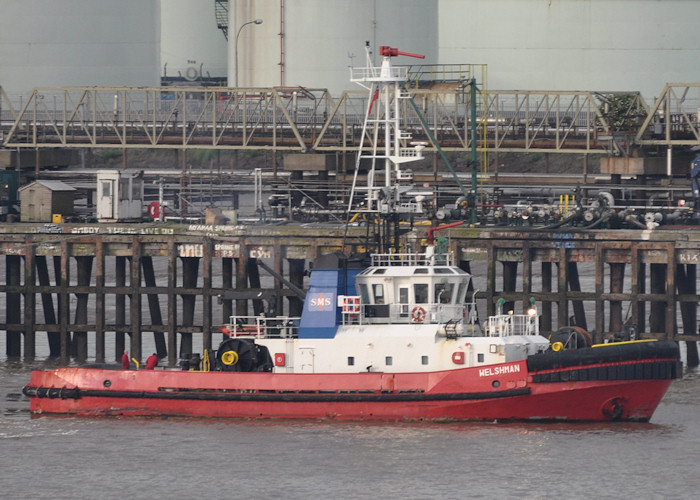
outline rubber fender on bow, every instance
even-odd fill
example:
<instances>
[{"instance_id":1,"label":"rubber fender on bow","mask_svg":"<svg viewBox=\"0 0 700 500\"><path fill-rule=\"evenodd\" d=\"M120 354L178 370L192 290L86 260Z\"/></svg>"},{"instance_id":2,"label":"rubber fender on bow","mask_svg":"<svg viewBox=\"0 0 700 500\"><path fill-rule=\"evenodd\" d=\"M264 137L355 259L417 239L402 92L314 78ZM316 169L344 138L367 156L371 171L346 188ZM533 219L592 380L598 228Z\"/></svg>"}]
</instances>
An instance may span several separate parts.
<instances>
[{"instance_id":1,"label":"rubber fender on bow","mask_svg":"<svg viewBox=\"0 0 700 500\"><path fill-rule=\"evenodd\" d=\"M667 359L680 360L680 352L678 344L672 341L637 341L617 344L613 343L591 347L555 352L550 350L529 356L527 360L527 367L530 372L577 366L593 365L599 363L609 363L650 359Z\"/></svg>"}]
</instances>

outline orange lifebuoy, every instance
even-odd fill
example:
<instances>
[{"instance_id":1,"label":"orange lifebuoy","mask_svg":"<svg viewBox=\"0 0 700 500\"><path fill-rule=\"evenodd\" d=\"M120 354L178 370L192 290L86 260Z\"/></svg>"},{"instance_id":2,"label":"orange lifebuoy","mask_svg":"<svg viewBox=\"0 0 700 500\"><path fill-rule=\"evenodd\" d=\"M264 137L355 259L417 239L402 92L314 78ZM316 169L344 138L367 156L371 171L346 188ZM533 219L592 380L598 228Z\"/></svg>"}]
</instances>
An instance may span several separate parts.
<instances>
[{"instance_id":1,"label":"orange lifebuoy","mask_svg":"<svg viewBox=\"0 0 700 500\"><path fill-rule=\"evenodd\" d=\"M420 306L417 306L412 309L411 316L413 322L415 322L419 323L424 321L426 314L426 312L424 308Z\"/></svg>"},{"instance_id":2,"label":"orange lifebuoy","mask_svg":"<svg viewBox=\"0 0 700 500\"><path fill-rule=\"evenodd\" d=\"M160 204L158 201L154 201L149 204L148 211L149 217L153 220L157 219L160 217L160 213L161 209Z\"/></svg>"},{"instance_id":3,"label":"orange lifebuoy","mask_svg":"<svg viewBox=\"0 0 700 500\"><path fill-rule=\"evenodd\" d=\"M345 297L343 305L343 312L351 314L355 314L359 312L360 308L359 303L359 297Z\"/></svg>"}]
</instances>

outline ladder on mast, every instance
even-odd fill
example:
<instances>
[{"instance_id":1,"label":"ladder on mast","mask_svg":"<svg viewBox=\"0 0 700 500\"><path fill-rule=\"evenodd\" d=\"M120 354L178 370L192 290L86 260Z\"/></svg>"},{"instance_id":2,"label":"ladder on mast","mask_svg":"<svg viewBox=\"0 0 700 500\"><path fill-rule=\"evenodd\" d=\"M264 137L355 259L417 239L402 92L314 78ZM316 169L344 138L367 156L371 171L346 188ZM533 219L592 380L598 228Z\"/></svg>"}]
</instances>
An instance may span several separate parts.
<instances>
[{"instance_id":1,"label":"ladder on mast","mask_svg":"<svg viewBox=\"0 0 700 500\"><path fill-rule=\"evenodd\" d=\"M412 98L404 86L407 79L407 68L391 64L391 57L404 56L423 58L422 55L408 53L386 46L380 46L381 66L377 67L372 64L370 47L368 41L365 46L367 66L359 68L350 67L352 81L359 84L369 92L348 207L348 217L365 216L367 225L377 225L379 252L397 250L399 219L422 213L422 200L433 193L415 189L412 172L401 167L408 163L424 159L422 152L428 143L411 141L412 137L402 126L400 100ZM367 168L367 181L364 187L357 185L361 167ZM364 192L364 199L358 199L357 194Z\"/></svg>"}]
</instances>

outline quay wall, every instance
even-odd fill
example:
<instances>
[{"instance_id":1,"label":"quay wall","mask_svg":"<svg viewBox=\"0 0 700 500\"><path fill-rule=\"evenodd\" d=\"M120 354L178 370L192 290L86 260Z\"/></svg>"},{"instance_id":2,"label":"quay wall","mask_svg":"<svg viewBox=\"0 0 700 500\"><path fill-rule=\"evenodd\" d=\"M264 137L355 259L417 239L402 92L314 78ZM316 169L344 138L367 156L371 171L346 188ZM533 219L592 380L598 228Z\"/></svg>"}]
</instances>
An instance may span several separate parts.
<instances>
[{"instance_id":1,"label":"quay wall","mask_svg":"<svg viewBox=\"0 0 700 500\"><path fill-rule=\"evenodd\" d=\"M175 367L180 356L215 347L222 338L219 328L233 315L256 315L268 312L299 316L303 302L278 276L299 288L306 289L309 269L318 255L335 251L358 253L363 250L367 228L324 225L244 225L234 226L157 224L17 224L0 224L0 338L4 337L7 357L35 359L38 337L47 339L51 355L63 363L108 362L105 352L120 354L126 348L139 362L146 357L142 351L144 335L152 335L159 356ZM438 233L463 269L473 274L473 289L481 318L494 312L499 297L506 300L506 309L521 310L534 297L545 333L570 325L583 326L599 343L630 327L647 338L674 339L694 343L697 337L698 267L700 260L700 232L691 227L656 230L601 230L457 227ZM428 235L426 225L407 229L401 240L407 251L417 251ZM219 297L234 290L234 298ZM193 338L201 339L202 345L193 345ZM106 350L106 338L115 340Z\"/></svg>"}]
</instances>

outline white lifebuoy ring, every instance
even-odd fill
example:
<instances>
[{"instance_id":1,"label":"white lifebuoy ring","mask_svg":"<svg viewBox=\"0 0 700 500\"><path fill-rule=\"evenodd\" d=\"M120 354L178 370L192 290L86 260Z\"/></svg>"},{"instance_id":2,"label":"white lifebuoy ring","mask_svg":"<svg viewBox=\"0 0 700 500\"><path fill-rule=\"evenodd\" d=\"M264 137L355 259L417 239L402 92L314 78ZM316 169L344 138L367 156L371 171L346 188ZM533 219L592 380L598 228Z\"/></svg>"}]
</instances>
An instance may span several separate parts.
<instances>
[{"instance_id":1,"label":"white lifebuoy ring","mask_svg":"<svg viewBox=\"0 0 700 500\"><path fill-rule=\"evenodd\" d=\"M185 78L190 81L194 81L198 78L199 74L198 70L194 67L188 67L186 71L185 72Z\"/></svg>"},{"instance_id":2,"label":"white lifebuoy ring","mask_svg":"<svg viewBox=\"0 0 700 500\"><path fill-rule=\"evenodd\" d=\"M420 306L417 306L412 309L411 316L411 318L413 322L420 323L424 321L426 314L426 312L424 308Z\"/></svg>"}]
</instances>

